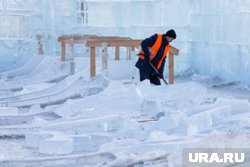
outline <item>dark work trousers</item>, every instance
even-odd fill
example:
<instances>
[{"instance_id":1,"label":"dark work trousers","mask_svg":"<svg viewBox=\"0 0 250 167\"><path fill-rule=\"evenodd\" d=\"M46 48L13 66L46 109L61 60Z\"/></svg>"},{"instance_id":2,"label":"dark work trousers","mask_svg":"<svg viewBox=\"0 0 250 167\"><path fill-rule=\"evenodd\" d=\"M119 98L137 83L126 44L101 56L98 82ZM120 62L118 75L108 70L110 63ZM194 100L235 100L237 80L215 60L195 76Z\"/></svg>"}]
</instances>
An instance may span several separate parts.
<instances>
[{"instance_id":1,"label":"dark work trousers","mask_svg":"<svg viewBox=\"0 0 250 167\"><path fill-rule=\"evenodd\" d=\"M140 72L140 81L142 81L146 79L149 79L151 81L149 82L155 85L161 85L161 83L159 77L155 74L150 74L152 73L148 74L145 74L145 71L143 70L139 70Z\"/></svg>"}]
</instances>

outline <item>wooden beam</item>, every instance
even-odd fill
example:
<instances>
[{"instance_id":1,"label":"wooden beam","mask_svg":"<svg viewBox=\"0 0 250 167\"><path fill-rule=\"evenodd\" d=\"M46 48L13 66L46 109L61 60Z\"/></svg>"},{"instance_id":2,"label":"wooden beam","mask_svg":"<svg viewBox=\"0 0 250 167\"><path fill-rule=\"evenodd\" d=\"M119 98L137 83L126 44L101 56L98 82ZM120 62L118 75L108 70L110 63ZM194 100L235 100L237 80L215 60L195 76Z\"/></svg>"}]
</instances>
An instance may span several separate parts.
<instances>
[{"instance_id":1,"label":"wooden beam","mask_svg":"<svg viewBox=\"0 0 250 167\"><path fill-rule=\"evenodd\" d=\"M91 37L97 37L94 35L63 35L59 37L57 41L60 42L65 42L69 43L69 40L72 39L76 40L87 39Z\"/></svg>"},{"instance_id":2,"label":"wooden beam","mask_svg":"<svg viewBox=\"0 0 250 167\"><path fill-rule=\"evenodd\" d=\"M105 42L108 45L106 46L113 47L119 46L130 47L137 47L141 45L141 40L112 40L108 41L88 41L86 44L87 47L99 47L103 45L101 44Z\"/></svg>"},{"instance_id":3,"label":"wooden beam","mask_svg":"<svg viewBox=\"0 0 250 167\"><path fill-rule=\"evenodd\" d=\"M74 43L72 41L70 44L70 61L73 62L74 60Z\"/></svg>"},{"instance_id":4,"label":"wooden beam","mask_svg":"<svg viewBox=\"0 0 250 167\"><path fill-rule=\"evenodd\" d=\"M172 53L174 55L179 55L179 50L176 48L172 46L170 46L169 54L170 53Z\"/></svg>"},{"instance_id":5,"label":"wooden beam","mask_svg":"<svg viewBox=\"0 0 250 167\"><path fill-rule=\"evenodd\" d=\"M173 53L169 53L169 84L173 84L174 82L174 57Z\"/></svg>"},{"instance_id":6,"label":"wooden beam","mask_svg":"<svg viewBox=\"0 0 250 167\"><path fill-rule=\"evenodd\" d=\"M95 47L90 47L90 76L93 77L96 75L96 69L95 54Z\"/></svg>"},{"instance_id":7,"label":"wooden beam","mask_svg":"<svg viewBox=\"0 0 250 167\"><path fill-rule=\"evenodd\" d=\"M82 35L70 35L66 36L62 36L58 38L58 42L61 42L62 49L62 53L61 57L62 61L65 61L66 57L66 46L65 48L66 43L77 43L84 43L86 47L90 47L90 76L92 77L96 75L95 48L98 47L102 47L105 42L105 49L107 49L107 47L114 47L116 48L115 53L115 60L119 60L120 59L119 54L120 48L118 47L126 47L130 49L128 50L127 51L127 57L130 57L130 51L135 51L135 47L139 49L142 41L142 39L134 39L134 40L128 37L107 36L103 37L99 36L87 35L80 36ZM174 82L174 55L179 55L179 50L176 48L171 46L169 52L169 84L173 84ZM104 64L103 65L103 69L105 69L107 65L107 55L103 53L103 60ZM73 48L72 44L70 48ZM107 50L104 51L107 52Z\"/></svg>"},{"instance_id":8,"label":"wooden beam","mask_svg":"<svg viewBox=\"0 0 250 167\"><path fill-rule=\"evenodd\" d=\"M102 41L111 40L131 40L131 38L129 37L125 37L111 36L107 36L103 37L99 36L62 36L58 38L58 42L61 42L70 43L70 39L73 39L74 41L74 43L82 43L88 41L93 41L104 40Z\"/></svg>"},{"instance_id":9,"label":"wooden beam","mask_svg":"<svg viewBox=\"0 0 250 167\"><path fill-rule=\"evenodd\" d=\"M62 51L61 56L61 61L65 61L66 59L66 49L65 44L63 41L61 44L61 53Z\"/></svg>"},{"instance_id":10,"label":"wooden beam","mask_svg":"<svg viewBox=\"0 0 250 167\"><path fill-rule=\"evenodd\" d=\"M120 58L119 53L120 55L120 50L119 46L116 46L115 49L115 60L119 60Z\"/></svg>"}]
</instances>

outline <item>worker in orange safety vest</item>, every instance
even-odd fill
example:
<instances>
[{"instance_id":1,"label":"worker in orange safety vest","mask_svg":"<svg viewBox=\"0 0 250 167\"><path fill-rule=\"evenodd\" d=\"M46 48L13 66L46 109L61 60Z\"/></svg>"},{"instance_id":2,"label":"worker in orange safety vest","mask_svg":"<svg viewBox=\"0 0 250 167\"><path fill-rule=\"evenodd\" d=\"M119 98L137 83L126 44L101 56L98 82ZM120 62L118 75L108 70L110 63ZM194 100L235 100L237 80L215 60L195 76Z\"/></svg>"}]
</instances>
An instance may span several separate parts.
<instances>
[{"instance_id":1,"label":"worker in orange safety vest","mask_svg":"<svg viewBox=\"0 0 250 167\"><path fill-rule=\"evenodd\" d=\"M172 29L163 34L155 34L148 38L142 41L141 45L141 49L138 54L139 58L135 66L139 69L140 75L140 81L142 81L146 79L149 79L151 84L157 85L161 85L160 78L163 78L163 74L164 70L166 56L169 51L170 47L169 43L176 39L176 32ZM155 70L156 69L159 70L157 74ZM151 65L152 65L156 68L154 69Z\"/></svg>"}]
</instances>

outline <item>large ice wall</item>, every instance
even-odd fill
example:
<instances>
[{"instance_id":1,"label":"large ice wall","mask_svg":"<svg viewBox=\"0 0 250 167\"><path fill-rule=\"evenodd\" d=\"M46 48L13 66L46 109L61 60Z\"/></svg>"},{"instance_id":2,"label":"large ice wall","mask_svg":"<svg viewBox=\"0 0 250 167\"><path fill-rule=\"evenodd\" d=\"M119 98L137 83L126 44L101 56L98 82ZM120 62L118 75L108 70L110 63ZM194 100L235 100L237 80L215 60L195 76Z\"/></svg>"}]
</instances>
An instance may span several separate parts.
<instances>
[{"instance_id":1,"label":"large ice wall","mask_svg":"<svg viewBox=\"0 0 250 167\"><path fill-rule=\"evenodd\" d=\"M175 29L177 33L177 39L171 44L180 49L180 56L175 58L175 75L192 67L196 72L213 76L219 76L224 79L230 81L240 81L250 84L249 74L250 66L250 51L249 47L250 37L248 28L250 24L250 0L70 0L60 0L56 1L46 0L0 0L0 71L20 66L26 62L31 56L38 53L38 45L36 37L37 34L42 35L42 41L44 54L55 56L59 56L61 51L57 39L60 35L75 34L90 34L108 36L127 36L139 39L143 39L155 33L164 33L171 28ZM83 46L75 45L74 56L82 56ZM88 56L87 52L84 56Z\"/></svg>"},{"instance_id":2,"label":"large ice wall","mask_svg":"<svg viewBox=\"0 0 250 167\"><path fill-rule=\"evenodd\" d=\"M191 16L191 31L190 40L192 41L190 53L192 65L198 73L214 76L218 76L228 81L239 81L250 84L250 73L249 75L250 67L250 35L249 31L250 21L250 0L197 0L194 12Z\"/></svg>"},{"instance_id":3,"label":"large ice wall","mask_svg":"<svg viewBox=\"0 0 250 167\"><path fill-rule=\"evenodd\" d=\"M176 29L178 36L178 40L172 44L182 50L182 56L178 58L176 68L179 69L188 68L188 51L190 47L188 40L190 21L190 16L192 12L192 0L104 0L60 0L56 1L44 0L31 0L27 1L21 0L9 0L11 1L0 0L0 21L1 19L0 46L1 50L0 57L1 61L6 63L0 63L0 70L15 68L23 64L32 55L37 53L37 44L36 35L41 33L42 37L43 47L45 54L52 55L60 55L60 46L57 40L58 36L69 34L91 34L107 36L129 36L133 38L143 39L155 33L165 33L168 29L172 28ZM83 47L76 44L74 54L77 55L82 55Z\"/></svg>"},{"instance_id":4,"label":"large ice wall","mask_svg":"<svg viewBox=\"0 0 250 167\"><path fill-rule=\"evenodd\" d=\"M0 0L0 71L16 68L24 64L32 55L37 54L37 38L36 40L38 34L43 35L42 42L43 40L43 49L45 53L51 53L47 43L49 36L48 28L49 30L51 25L50 5L48 5L49 0L7 0Z\"/></svg>"}]
</instances>

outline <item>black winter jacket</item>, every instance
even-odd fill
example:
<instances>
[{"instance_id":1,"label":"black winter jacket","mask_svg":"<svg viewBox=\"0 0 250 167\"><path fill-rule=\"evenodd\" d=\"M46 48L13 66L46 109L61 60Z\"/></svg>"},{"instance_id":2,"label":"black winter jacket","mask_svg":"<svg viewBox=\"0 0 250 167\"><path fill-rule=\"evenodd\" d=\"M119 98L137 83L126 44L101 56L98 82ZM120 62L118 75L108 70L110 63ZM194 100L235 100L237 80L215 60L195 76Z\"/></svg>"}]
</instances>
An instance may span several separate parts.
<instances>
[{"instance_id":1,"label":"black winter jacket","mask_svg":"<svg viewBox=\"0 0 250 167\"><path fill-rule=\"evenodd\" d=\"M141 46L142 49L144 53L145 58L144 60L140 59L140 57L136 64L136 67L148 74L150 73L154 73L154 70L150 66L145 64L145 59L147 59L149 60L150 55L149 52L148 47L152 47L156 41L158 36L156 35L158 34L155 34L150 37L142 41ZM163 34L162 42L162 46L161 44L160 48L157 53L153 60L151 62L156 68L157 66L157 64L161 59L164 53L165 48L169 43ZM165 59L167 58L164 58L161 65L160 69L158 70L160 74L163 74L165 63Z\"/></svg>"}]
</instances>

